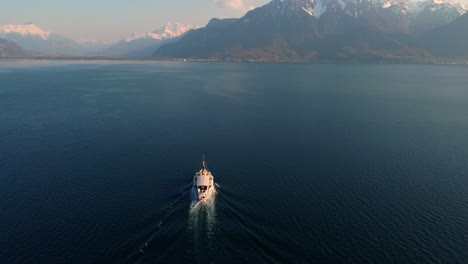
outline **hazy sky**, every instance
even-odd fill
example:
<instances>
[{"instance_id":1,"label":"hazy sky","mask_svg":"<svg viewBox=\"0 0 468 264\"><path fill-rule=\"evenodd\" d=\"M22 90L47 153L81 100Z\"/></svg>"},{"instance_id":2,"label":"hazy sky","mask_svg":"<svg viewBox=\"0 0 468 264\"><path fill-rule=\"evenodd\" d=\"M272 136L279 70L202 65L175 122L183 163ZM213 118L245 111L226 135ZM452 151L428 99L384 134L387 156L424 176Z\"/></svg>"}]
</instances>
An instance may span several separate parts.
<instances>
[{"instance_id":1,"label":"hazy sky","mask_svg":"<svg viewBox=\"0 0 468 264\"><path fill-rule=\"evenodd\" d=\"M203 26L213 17L223 18L232 17L241 17L248 9L266 4L269 0L132 0L9 0L0 0L0 25L7 24L20 24L28 22L34 23L46 30L54 32L79 40L115 41L126 37L133 33L142 33L149 32L163 25L165 21L178 22ZM468 4L468 0L463 1Z\"/></svg>"},{"instance_id":2,"label":"hazy sky","mask_svg":"<svg viewBox=\"0 0 468 264\"><path fill-rule=\"evenodd\" d=\"M241 17L250 7L258 7L270 1L268 0L132 0L16 0L12 1L0 0L1 5L0 14L0 25L9 24L19 24L31 22L46 30L54 32L79 40L115 41L131 34L149 32L163 25L165 21L178 22L203 26L212 18Z\"/></svg>"}]
</instances>

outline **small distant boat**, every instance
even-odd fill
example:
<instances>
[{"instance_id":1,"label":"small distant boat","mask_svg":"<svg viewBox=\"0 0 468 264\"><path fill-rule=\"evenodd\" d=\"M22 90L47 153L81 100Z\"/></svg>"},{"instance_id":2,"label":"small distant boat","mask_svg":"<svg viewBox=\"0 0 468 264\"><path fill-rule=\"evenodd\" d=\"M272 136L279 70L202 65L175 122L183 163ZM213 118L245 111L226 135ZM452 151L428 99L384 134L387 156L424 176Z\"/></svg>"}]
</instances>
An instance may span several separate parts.
<instances>
[{"instance_id":1,"label":"small distant boat","mask_svg":"<svg viewBox=\"0 0 468 264\"><path fill-rule=\"evenodd\" d=\"M207 168L205 158L203 155L202 168L202 169L196 173L193 179L193 187L199 201L209 198L214 192L214 180L213 176L209 170Z\"/></svg>"}]
</instances>

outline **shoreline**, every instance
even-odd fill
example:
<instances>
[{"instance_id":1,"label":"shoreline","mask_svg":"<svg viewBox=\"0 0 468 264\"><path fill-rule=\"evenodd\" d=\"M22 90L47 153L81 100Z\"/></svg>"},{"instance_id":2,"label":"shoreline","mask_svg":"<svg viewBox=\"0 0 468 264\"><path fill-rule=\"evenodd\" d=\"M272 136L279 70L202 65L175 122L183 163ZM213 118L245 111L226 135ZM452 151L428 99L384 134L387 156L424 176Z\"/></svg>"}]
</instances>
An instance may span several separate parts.
<instances>
[{"instance_id":1,"label":"shoreline","mask_svg":"<svg viewBox=\"0 0 468 264\"><path fill-rule=\"evenodd\" d=\"M357 59L341 60L299 60L275 59L271 60L263 59L230 59L212 58L208 59L178 58L154 58L132 57L117 57L95 56L36 56L34 57L0 57L0 61L15 60L34 60L67 61L144 61L167 62L213 62L236 63L243 63L247 62L256 63L273 63L322 64L392 64L405 64L440 65L468 65L468 58L450 58L444 57L422 58L409 58L403 57L383 58L371 60L365 59L361 60Z\"/></svg>"}]
</instances>

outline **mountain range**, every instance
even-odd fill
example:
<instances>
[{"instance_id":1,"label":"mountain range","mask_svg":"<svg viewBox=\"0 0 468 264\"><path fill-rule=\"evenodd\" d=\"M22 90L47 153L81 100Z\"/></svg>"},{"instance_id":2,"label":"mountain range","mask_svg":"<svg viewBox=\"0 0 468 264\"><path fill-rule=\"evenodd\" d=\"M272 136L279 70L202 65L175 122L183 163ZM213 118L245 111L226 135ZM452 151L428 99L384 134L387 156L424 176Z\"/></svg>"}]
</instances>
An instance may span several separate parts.
<instances>
[{"instance_id":1,"label":"mountain range","mask_svg":"<svg viewBox=\"0 0 468 264\"><path fill-rule=\"evenodd\" d=\"M466 11L463 5L449 0L428 0L421 2L413 2L405 0L274 0L267 4L250 11L240 19L212 19L206 27L191 31L178 41L161 46L152 56L160 58L178 58L232 60L328 61L413 61L432 57L431 49L421 44L423 39L431 42L441 27L449 26L460 18Z\"/></svg>"},{"instance_id":2,"label":"mountain range","mask_svg":"<svg viewBox=\"0 0 468 264\"><path fill-rule=\"evenodd\" d=\"M168 22L158 29L148 33L134 34L113 44L94 42L85 43L76 41L58 34L44 30L35 24L11 25L0 26L0 56L100 56L123 57L145 57L214 60L295 61L392 62L423 62L446 61L457 59L468 60L468 20L467 9L461 4L453 0L424 0L420 1L398 0L273 0L265 5L247 12L242 18L222 19L212 18L207 25L203 27Z\"/></svg>"},{"instance_id":3,"label":"mountain range","mask_svg":"<svg viewBox=\"0 0 468 264\"><path fill-rule=\"evenodd\" d=\"M71 39L58 34L46 31L34 24L24 24L20 25L10 24L6 25L0 26L0 38L9 40L16 43L25 49L31 51L36 55L49 55L58 56L81 55L85 54L93 49L84 44L79 43Z\"/></svg>"},{"instance_id":4,"label":"mountain range","mask_svg":"<svg viewBox=\"0 0 468 264\"><path fill-rule=\"evenodd\" d=\"M150 33L134 34L113 44L96 42L79 42L56 33L47 31L34 24L12 24L0 26L0 39L5 39L15 43L26 50L31 51L33 55L40 56L97 56L140 57L150 57L154 50L164 43L169 43L190 30L199 27L183 24L166 22L164 26Z\"/></svg>"},{"instance_id":5,"label":"mountain range","mask_svg":"<svg viewBox=\"0 0 468 264\"><path fill-rule=\"evenodd\" d=\"M461 17L449 24L430 30L419 39L419 44L428 50L432 53L438 56L453 57L468 57L468 12Z\"/></svg>"},{"instance_id":6,"label":"mountain range","mask_svg":"<svg viewBox=\"0 0 468 264\"><path fill-rule=\"evenodd\" d=\"M13 42L4 39L0 39L0 58L22 57L27 57L32 55L31 52L26 51L17 44Z\"/></svg>"},{"instance_id":7,"label":"mountain range","mask_svg":"<svg viewBox=\"0 0 468 264\"><path fill-rule=\"evenodd\" d=\"M412 4L413 17L412 22L410 26L410 32L418 34L423 33L435 28L448 24L452 22L456 19L464 14L467 10L464 5L453 1L431 0L425 0L421 2L416 2Z\"/></svg>"},{"instance_id":8,"label":"mountain range","mask_svg":"<svg viewBox=\"0 0 468 264\"><path fill-rule=\"evenodd\" d=\"M196 26L178 23L166 22L162 27L150 33L134 34L127 38L122 40L99 52L100 55L111 56L143 57L151 57L152 53L160 46L177 40L182 35L188 31L199 27Z\"/></svg>"}]
</instances>

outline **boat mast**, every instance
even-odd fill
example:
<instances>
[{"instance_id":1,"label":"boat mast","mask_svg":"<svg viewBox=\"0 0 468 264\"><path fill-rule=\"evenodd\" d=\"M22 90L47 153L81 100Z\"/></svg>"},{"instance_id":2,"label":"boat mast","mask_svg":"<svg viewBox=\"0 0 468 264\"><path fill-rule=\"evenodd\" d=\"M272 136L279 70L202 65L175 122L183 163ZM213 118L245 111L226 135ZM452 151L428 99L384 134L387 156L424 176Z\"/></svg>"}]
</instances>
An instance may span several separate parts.
<instances>
[{"instance_id":1,"label":"boat mast","mask_svg":"<svg viewBox=\"0 0 468 264\"><path fill-rule=\"evenodd\" d=\"M205 157L205 155L203 155L202 166L203 164L203 171L207 171Z\"/></svg>"}]
</instances>

